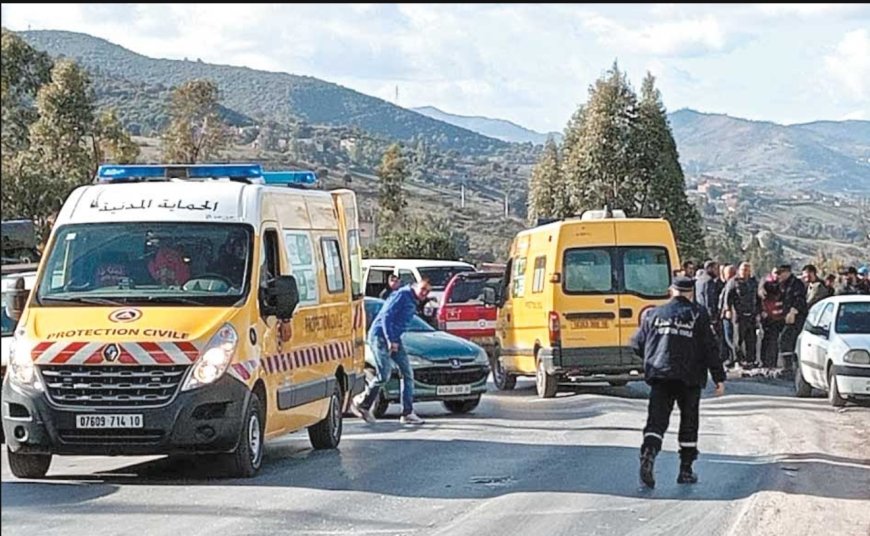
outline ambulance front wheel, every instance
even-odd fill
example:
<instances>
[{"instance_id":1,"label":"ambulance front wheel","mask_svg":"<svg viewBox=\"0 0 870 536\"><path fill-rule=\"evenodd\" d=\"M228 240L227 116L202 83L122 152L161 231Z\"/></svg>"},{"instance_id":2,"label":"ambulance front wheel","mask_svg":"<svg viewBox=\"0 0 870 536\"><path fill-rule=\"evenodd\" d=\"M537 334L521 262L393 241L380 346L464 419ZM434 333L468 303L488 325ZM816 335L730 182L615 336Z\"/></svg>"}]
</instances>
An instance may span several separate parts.
<instances>
[{"instance_id":1,"label":"ambulance front wheel","mask_svg":"<svg viewBox=\"0 0 870 536\"><path fill-rule=\"evenodd\" d=\"M256 392L252 392L241 431L238 447L233 453L226 455L229 468L232 476L246 478L254 476L262 464L264 445L264 428L263 413L261 409L261 403Z\"/></svg>"},{"instance_id":2,"label":"ambulance front wheel","mask_svg":"<svg viewBox=\"0 0 870 536\"><path fill-rule=\"evenodd\" d=\"M52 457L50 454L25 454L13 452L7 448L7 451L10 469L13 475L18 478L27 479L37 479L42 478L46 475L50 465Z\"/></svg>"}]
</instances>

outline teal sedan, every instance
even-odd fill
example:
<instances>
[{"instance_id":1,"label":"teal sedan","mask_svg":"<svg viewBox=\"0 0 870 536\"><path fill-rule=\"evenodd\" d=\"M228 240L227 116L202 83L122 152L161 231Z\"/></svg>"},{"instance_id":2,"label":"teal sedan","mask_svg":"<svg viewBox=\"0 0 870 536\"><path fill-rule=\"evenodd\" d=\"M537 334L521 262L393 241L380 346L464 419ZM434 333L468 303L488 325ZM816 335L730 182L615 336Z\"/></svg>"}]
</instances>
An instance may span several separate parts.
<instances>
[{"instance_id":1,"label":"teal sedan","mask_svg":"<svg viewBox=\"0 0 870 536\"><path fill-rule=\"evenodd\" d=\"M473 411L479 404L482 395L487 389L486 382L490 371L487 354L480 346L445 332L437 331L419 317L415 317L402 337L402 341L414 372L414 401L440 401L448 411L455 413L467 413ZM392 376L385 389L381 389L381 397L373 409L374 415L379 418L385 414L390 403L398 403L400 399L400 384L398 370L394 367ZM365 298L365 305L368 330L385 302L374 298ZM370 374L374 369L374 359L370 348L366 344L365 358Z\"/></svg>"}]
</instances>

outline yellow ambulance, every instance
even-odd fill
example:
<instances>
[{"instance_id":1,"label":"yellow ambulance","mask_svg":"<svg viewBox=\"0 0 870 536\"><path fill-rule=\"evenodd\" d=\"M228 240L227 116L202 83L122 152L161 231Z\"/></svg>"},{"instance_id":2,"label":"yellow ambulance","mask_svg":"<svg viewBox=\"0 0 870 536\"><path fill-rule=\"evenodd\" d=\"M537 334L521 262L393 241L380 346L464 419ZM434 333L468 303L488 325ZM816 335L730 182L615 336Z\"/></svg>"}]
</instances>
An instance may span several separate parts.
<instances>
[{"instance_id":1,"label":"yellow ambulance","mask_svg":"<svg viewBox=\"0 0 870 536\"><path fill-rule=\"evenodd\" d=\"M94 184L72 191L59 213L30 298L15 331L3 393L2 415L11 470L17 477L38 478L46 474L53 455L215 454L231 475L251 476L261 467L264 440L306 428L314 448L337 448L342 435L342 417L352 395L363 389L364 320L357 202L351 191L326 192L303 188L315 180L311 172L264 172L258 164L179 166L101 166Z\"/></svg>"},{"instance_id":2,"label":"yellow ambulance","mask_svg":"<svg viewBox=\"0 0 870 536\"><path fill-rule=\"evenodd\" d=\"M590 381L607 381L614 385L643 379L643 363L629 348L629 340L636 330L643 311L667 301L672 272L680 264L673 233L668 222L661 219L629 219L622 210L587 211L581 217L554 222L521 232L513 241L502 287L498 292L490 292L486 302L499 306L496 328L497 346L491 362L495 383L500 390L513 390L518 376L535 376L539 397L554 397L561 385Z\"/></svg>"}]
</instances>

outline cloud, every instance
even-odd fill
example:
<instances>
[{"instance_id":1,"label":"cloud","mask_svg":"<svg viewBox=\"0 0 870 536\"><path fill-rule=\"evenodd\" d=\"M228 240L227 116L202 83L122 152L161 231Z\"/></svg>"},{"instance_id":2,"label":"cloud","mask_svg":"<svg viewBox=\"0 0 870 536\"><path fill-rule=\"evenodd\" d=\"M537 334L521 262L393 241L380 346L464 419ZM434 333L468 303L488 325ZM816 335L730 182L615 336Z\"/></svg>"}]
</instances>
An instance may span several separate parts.
<instances>
[{"instance_id":1,"label":"cloud","mask_svg":"<svg viewBox=\"0 0 870 536\"><path fill-rule=\"evenodd\" d=\"M866 12L866 7L859 4L834 4L809 3L805 4L763 4L755 6L756 10L761 14L773 17L785 17L790 16L807 17L839 15L852 15L863 11Z\"/></svg>"},{"instance_id":2,"label":"cloud","mask_svg":"<svg viewBox=\"0 0 870 536\"><path fill-rule=\"evenodd\" d=\"M841 40L834 51L826 56L824 60L827 71L842 88L842 93L851 99L870 102L870 33L865 29L848 32Z\"/></svg>"},{"instance_id":3,"label":"cloud","mask_svg":"<svg viewBox=\"0 0 870 536\"><path fill-rule=\"evenodd\" d=\"M711 52L719 52L726 48L727 41L725 32L715 16L709 15L700 17L660 22L635 28L630 28L623 24L603 16L593 14L587 16L584 23L585 27L597 35L599 40L605 43L618 46L625 50L663 56L693 56Z\"/></svg>"},{"instance_id":4,"label":"cloud","mask_svg":"<svg viewBox=\"0 0 870 536\"><path fill-rule=\"evenodd\" d=\"M646 68L657 75L665 102L672 108L704 108L776 120L786 118L808 121L824 117L837 118L862 107L863 103L843 100L868 96L866 64L861 59L860 39L843 37L846 32L859 26L867 7L833 6L741 6L666 4L652 5L568 5L494 4L489 5L375 4L332 5L226 4L75 4L47 6L3 3L3 24L14 30L58 29L88 33L150 57L201 59L206 62L313 76L392 101L398 84L402 107L433 105L452 113L501 117L540 131L559 130L587 95L587 89L617 58L638 89ZM806 77L807 65L814 65L841 89L836 99L827 94L819 76ZM788 88L804 100L779 98L778 86Z\"/></svg>"}]
</instances>

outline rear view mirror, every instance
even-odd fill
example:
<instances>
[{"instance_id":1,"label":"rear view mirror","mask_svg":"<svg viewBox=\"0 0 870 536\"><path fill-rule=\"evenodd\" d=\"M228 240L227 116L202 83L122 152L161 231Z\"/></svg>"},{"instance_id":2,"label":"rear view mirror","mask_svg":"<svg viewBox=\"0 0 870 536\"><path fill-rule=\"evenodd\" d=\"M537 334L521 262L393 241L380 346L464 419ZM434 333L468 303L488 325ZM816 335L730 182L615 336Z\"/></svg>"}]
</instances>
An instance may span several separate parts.
<instances>
[{"instance_id":1,"label":"rear view mirror","mask_svg":"<svg viewBox=\"0 0 870 536\"><path fill-rule=\"evenodd\" d=\"M300 300L297 283L295 277L291 276L280 276L269 281L266 288L261 292L261 309L264 316L274 316L281 320L286 320L291 319Z\"/></svg>"}]
</instances>

